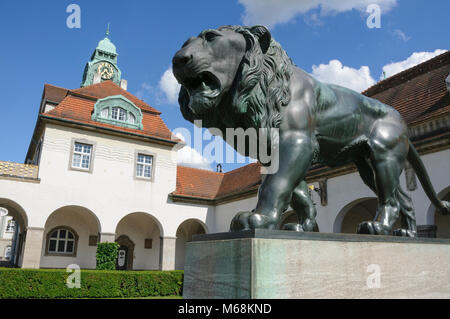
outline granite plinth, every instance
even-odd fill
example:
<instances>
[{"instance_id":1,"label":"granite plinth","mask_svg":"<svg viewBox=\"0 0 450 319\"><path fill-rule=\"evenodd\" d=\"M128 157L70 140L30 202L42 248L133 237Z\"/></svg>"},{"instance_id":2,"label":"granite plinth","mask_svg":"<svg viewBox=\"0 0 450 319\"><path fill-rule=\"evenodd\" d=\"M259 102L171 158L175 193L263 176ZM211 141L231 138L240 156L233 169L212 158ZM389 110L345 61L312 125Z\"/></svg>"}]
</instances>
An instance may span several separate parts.
<instances>
[{"instance_id":1,"label":"granite plinth","mask_svg":"<svg viewBox=\"0 0 450 319\"><path fill-rule=\"evenodd\" d=\"M187 245L183 297L200 299L219 298L227 299L232 298L363 298L450 298L450 240L426 238L406 238L390 236L380 236L318 233L298 233L290 231L266 230L254 230L232 233L222 233L196 236Z\"/></svg>"}]
</instances>

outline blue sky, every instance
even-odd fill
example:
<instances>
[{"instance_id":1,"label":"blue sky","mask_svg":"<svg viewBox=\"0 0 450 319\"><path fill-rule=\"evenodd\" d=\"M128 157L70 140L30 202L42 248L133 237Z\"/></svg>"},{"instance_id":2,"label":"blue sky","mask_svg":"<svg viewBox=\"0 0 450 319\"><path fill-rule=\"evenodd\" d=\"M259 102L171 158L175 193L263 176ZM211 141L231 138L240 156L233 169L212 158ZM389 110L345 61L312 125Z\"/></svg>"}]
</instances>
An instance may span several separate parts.
<instances>
[{"instance_id":1,"label":"blue sky","mask_svg":"<svg viewBox=\"0 0 450 319\"><path fill-rule=\"evenodd\" d=\"M128 90L161 111L164 120L170 129L185 127L192 131L192 125L183 119L173 98L173 90L176 86L169 72L161 83L164 72L169 71L172 57L188 37L198 34L201 30L228 24L269 24L273 36L283 47L298 66L326 82L334 82L360 91L379 80L384 69L390 75L421 62L449 48L450 4L449 0L348 0L342 1L320 0L287 0L171 1L115 1L76 1L4 1L0 3L0 31L1 35L0 64L1 75L0 80L1 111L0 124L0 160L23 162L35 126L43 85L47 83L72 89L79 88L84 67L99 41L104 37L107 24L111 24L110 40L117 46L122 77L128 80ZM73 2L81 7L81 29L70 29L66 26L67 6ZM381 9L381 28L368 28L366 6L372 3L379 4ZM227 171L243 164L225 164L223 168ZM208 167L207 160L194 165ZM215 168L215 162L208 165Z\"/></svg>"}]
</instances>

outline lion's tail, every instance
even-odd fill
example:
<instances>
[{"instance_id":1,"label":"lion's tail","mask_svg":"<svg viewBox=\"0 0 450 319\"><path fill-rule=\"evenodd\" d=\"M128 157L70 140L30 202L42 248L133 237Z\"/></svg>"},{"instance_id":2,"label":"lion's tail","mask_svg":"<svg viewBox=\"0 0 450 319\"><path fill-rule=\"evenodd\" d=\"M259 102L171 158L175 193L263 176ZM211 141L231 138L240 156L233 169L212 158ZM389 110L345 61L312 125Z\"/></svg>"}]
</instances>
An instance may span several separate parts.
<instances>
[{"instance_id":1,"label":"lion's tail","mask_svg":"<svg viewBox=\"0 0 450 319\"><path fill-rule=\"evenodd\" d=\"M409 151L407 157L408 160L414 169L423 188L427 196L436 208L441 214L445 215L450 213L450 203L446 201L441 201L438 197L433 187L424 165L417 151L410 140L409 143Z\"/></svg>"}]
</instances>

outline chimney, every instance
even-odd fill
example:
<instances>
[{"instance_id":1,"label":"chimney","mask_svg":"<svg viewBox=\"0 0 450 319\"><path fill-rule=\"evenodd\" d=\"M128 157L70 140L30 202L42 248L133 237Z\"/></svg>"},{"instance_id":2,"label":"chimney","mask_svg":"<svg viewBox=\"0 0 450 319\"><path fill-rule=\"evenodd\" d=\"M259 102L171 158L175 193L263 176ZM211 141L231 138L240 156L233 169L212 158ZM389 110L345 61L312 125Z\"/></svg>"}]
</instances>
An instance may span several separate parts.
<instances>
[{"instance_id":1,"label":"chimney","mask_svg":"<svg viewBox=\"0 0 450 319\"><path fill-rule=\"evenodd\" d=\"M221 164L217 164L216 168L216 172L222 173L223 172L222 165Z\"/></svg>"},{"instance_id":2,"label":"chimney","mask_svg":"<svg viewBox=\"0 0 450 319\"><path fill-rule=\"evenodd\" d=\"M97 84L101 82L101 77L100 73L96 72L94 74L93 84Z\"/></svg>"},{"instance_id":3,"label":"chimney","mask_svg":"<svg viewBox=\"0 0 450 319\"><path fill-rule=\"evenodd\" d=\"M120 87L124 90L127 90L127 80L123 79L121 79L120 83Z\"/></svg>"}]
</instances>

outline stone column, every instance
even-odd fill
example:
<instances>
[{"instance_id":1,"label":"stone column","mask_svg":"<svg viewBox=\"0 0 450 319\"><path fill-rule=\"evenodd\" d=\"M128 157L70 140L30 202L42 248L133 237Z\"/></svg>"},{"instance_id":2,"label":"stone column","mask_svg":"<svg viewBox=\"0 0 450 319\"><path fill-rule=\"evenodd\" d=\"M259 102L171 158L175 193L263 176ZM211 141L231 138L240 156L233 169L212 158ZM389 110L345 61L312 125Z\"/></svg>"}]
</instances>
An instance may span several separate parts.
<instances>
[{"instance_id":1,"label":"stone column","mask_svg":"<svg viewBox=\"0 0 450 319\"><path fill-rule=\"evenodd\" d=\"M36 268L36 269L40 267L40 263L42 252L43 241L44 233L44 228L38 227L28 227L26 231L26 235L24 243L22 263L21 268Z\"/></svg>"},{"instance_id":2,"label":"stone column","mask_svg":"<svg viewBox=\"0 0 450 319\"><path fill-rule=\"evenodd\" d=\"M5 226L6 216L1 216L1 213L0 215L0 238L3 238L4 230Z\"/></svg>"},{"instance_id":3,"label":"stone column","mask_svg":"<svg viewBox=\"0 0 450 319\"><path fill-rule=\"evenodd\" d=\"M108 233L104 232L106 233L100 233L100 242L115 242L116 234L114 233Z\"/></svg>"},{"instance_id":4,"label":"stone column","mask_svg":"<svg viewBox=\"0 0 450 319\"><path fill-rule=\"evenodd\" d=\"M173 270L175 269L175 265L176 243L176 237L160 237L160 270Z\"/></svg>"}]
</instances>

